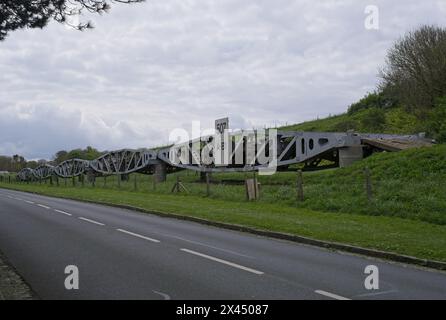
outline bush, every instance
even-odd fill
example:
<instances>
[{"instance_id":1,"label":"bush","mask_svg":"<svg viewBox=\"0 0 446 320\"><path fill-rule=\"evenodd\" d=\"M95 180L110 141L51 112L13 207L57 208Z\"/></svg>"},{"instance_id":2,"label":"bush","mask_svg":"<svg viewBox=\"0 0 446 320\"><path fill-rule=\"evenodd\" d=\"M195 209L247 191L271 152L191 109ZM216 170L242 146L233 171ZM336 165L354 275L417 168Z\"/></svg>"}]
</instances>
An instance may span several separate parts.
<instances>
[{"instance_id":1,"label":"bush","mask_svg":"<svg viewBox=\"0 0 446 320\"><path fill-rule=\"evenodd\" d=\"M376 108L371 108L373 109L366 110L363 115L361 119L362 130L367 131L381 132L384 129L386 120L385 113L383 110Z\"/></svg>"},{"instance_id":2,"label":"bush","mask_svg":"<svg viewBox=\"0 0 446 320\"><path fill-rule=\"evenodd\" d=\"M352 104L348 109L348 115L352 115L360 111L372 108L388 109L396 106L396 101L389 98L382 92L375 92L373 93L369 93L364 97L357 102Z\"/></svg>"},{"instance_id":3,"label":"bush","mask_svg":"<svg viewBox=\"0 0 446 320\"><path fill-rule=\"evenodd\" d=\"M433 138L438 142L442 143L446 143L446 97L438 99L434 109L430 112L426 126L428 135Z\"/></svg>"}]
</instances>

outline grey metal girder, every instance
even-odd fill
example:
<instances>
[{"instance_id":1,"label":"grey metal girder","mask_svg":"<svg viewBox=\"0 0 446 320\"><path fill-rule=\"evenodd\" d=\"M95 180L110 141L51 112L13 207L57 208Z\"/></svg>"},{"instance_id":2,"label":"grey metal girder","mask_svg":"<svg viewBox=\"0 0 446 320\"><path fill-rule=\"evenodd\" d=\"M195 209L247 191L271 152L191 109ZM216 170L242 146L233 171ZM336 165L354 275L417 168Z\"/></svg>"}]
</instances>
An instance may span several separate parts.
<instances>
[{"instance_id":1,"label":"grey metal girder","mask_svg":"<svg viewBox=\"0 0 446 320\"><path fill-rule=\"evenodd\" d=\"M241 131L229 134L229 140L231 144L231 153L226 164L216 164L212 151L208 156L202 157L202 152L208 142L212 141L217 136L208 136L163 148L149 149L125 149L109 152L92 161L77 159L67 160L56 166L43 165L33 170L28 168L21 170L17 176L19 180L26 181L37 179L45 179L54 174L60 177L67 178L87 173L91 175L125 175L136 172L152 174L158 170L158 172L171 172L176 169L186 169L204 172L244 172L264 169L266 165L255 161L247 161L249 153L259 154L262 150L248 148L249 142L265 139L269 142L264 144L264 148L270 148L276 155L275 167L286 167L293 164L311 162L335 154L339 157L343 154L348 161L340 161L347 164L362 158L361 154L365 143L370 140L389 141L395 140L409 142L429 144L433 142L418 135L364 134L349 132L345 133L325 132L267 131L266 138L255 131ZM198 144L199 148L192 148ZM241 159L240 154L244 155Z\"/></svg>"}]
</instances>

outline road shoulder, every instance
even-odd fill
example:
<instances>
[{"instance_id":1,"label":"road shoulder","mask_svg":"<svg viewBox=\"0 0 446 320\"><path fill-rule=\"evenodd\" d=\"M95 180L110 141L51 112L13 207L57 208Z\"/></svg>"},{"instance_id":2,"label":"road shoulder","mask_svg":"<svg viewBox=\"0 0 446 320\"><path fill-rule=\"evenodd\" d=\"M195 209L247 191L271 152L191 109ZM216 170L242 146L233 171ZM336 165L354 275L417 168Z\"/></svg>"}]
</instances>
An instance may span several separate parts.
<instances>
[{"instance_id":1,"label":"road shoulder","mask_svg":"<svg viewBox=\"0 0 446 320\"><path fill-rule=\"evenodd\" d=\"M21 276L17 272L14 268L8 261L4 255L0 251L0 300L37 300L38 298L36 294L32 290L25 282Z\"/></svg>"}]
</instances>

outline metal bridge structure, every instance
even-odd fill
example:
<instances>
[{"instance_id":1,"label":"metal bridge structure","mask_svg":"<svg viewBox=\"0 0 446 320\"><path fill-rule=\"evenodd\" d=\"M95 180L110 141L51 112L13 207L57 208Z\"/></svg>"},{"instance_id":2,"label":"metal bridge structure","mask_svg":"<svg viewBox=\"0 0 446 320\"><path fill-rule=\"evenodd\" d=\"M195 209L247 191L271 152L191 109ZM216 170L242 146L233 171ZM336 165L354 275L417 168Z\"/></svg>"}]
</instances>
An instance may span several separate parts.
<instances>
[{"instance_id":1,"label":"metal bridge structure","mask_svg":"<svg viewBox=\"0 0 446 320\"><path fill-rule=\"evenodd\" d=\"M397 151L409 148L433 145L434 141L426 139L421 135L399 135L377 134L318 132L279 131L271 130L253 130L211 135L162 148L150 149L126 149L108 152L93 160L71 159L54 166L46 164L33 169L27 167L17 174L18 181L32 181L48 179L53 176L64 178L72 178L86 174L91 179L100 176L107 176L114 175L125 176L134 173L152 174L158 182L165 181L167 173L186 169L205 173L222 172L237 172L286 170L296 164L303 164L306 169L319 169L325 167L320 165L323 160L328 160L329 166L345 167L376 152L383 151Z\"/></svg>"}]
</instances>

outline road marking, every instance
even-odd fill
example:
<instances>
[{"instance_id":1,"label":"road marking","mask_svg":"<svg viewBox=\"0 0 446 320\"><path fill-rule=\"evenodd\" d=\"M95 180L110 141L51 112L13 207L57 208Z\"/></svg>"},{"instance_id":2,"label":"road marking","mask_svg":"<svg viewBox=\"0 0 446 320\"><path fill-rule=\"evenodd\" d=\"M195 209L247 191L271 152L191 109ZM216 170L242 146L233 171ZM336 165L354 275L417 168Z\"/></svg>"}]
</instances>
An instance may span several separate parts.
<instances>
[{"instance_id":1,"label":"road marking","mask_svg":"<svg viewBox=\"0 0 446 320\"><path fill-rule=\"evenodd\" d=\"M79 217L78 219L88 222L92 223L97 225L104 226L105 224L89 219L83 217Z\"/></svg>"},{"instance_id":2,"label":"road marking","mask_svg":"<svg viewBox=\"0 0 446 320\"><path fill-rule=\"evenodd\" d=\"M351 300L351 299L343 297L339 295L328 292L321 290L316 290L315 293L328 297L338 300Z\"/></svg>"},{"instance_id":3,"label":"road marking","mask_svg":"<svg viewBox=\"0 0 446 320\"><path fill-rule=\"evenodd\" d=\"M248 258L254 258L251 256L245 255L234 251L217 247L203 243L191 240L186 239L181 237L170 235L164 235L175 239L176 239L195 244L203 246L217 250L240 256Z\"/></svg>"},{"instance_id":4,"label":"road marking","mask_svg":"<svg viewBox=\"0 0 446 320\"><path fill-rule=\"evenodd\" d=\"M166 300L171 300L170 296L164 293L157 291L153 290L154 293L159 295L163 297L165 301Z\"/></svg>"},{"instance_id":5,"label":"road marking","mask_svg":"<svg viewBox=\"0 0 446 320\"><path fill-rule=\"evenodd\" d=\"M158 243L161 241L154 239L144 236L131 232L121 229L116 229L117 231L130 235L143 239L154 242Z\"/></svg>"},{"instance_id":6,"label":"road marking","mask_svg":"<svg viewBox=\"0 0 446 320\"><path fill-rule=\"evenodd\" d=\"M54 211L55 211L62 214L69 216L71 216L73 215L64 211L55 209Z\"/></svg>"},{"instance_id":7,"label":"road marking","mask_svg":"<svg viewBox=\"0 0 446 320\"><path fill-rule=\"evenodd\" d=\"M15 197L12 198L19 201L23 201L23 199Z\"/></svg>"},{"instance_id":8,"label":"road marking","mask_svg":"<svg viewBox=\"0 0 446 320\"><path fill-rule=\"evenodd\" d=\"M356 295L355 297L369 297L381 295L387 294L394 293L398 292L398 290L387 290L389 291L384 291L372 293L368 293Z\"/></svg>"},{"instance_id":9,"label":"road marking","mask_svg":"<svg viewBox=\"0 0 446 320\"><path fill-rule=\"evenodd\" d=\"M253 269L240 265L224 260L214 257L191 250L182 248L181 251L189 253L195 255L214 261L243 270L249 272L259 275L261 275L265 273L254 269Z\"/></svg>"},{"instance_id":10,"label":"road marking","mask_svg":"<svg viewBox=\"0 0 446 320\"><path fill-rule=\"evenodd\" d=\"M47 209L50 209L50 207L40 204L37 204L37 206Z\"/></svg>"},{"instance_id":11,"label":"road marking","mask_svg":"<svg viewBox=\"0 0 446 320\"><path fill-rule=\"evenodd\" d=\"M25 200L26 203L31 204L35 204L35 202L27 200Z\"/></svg>"}]
</instances>

